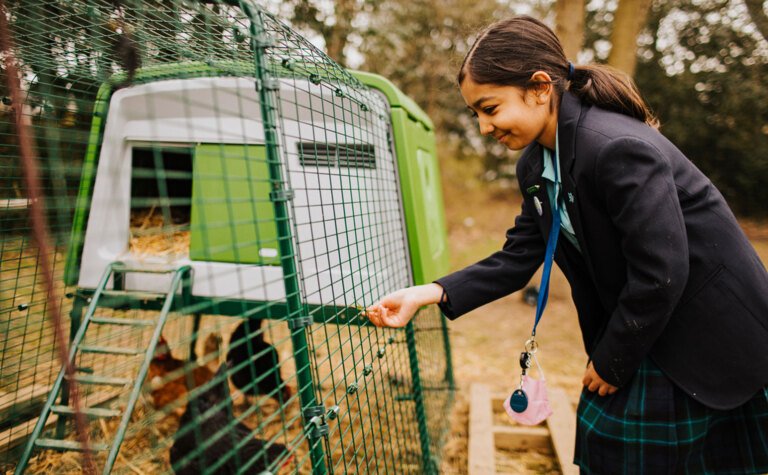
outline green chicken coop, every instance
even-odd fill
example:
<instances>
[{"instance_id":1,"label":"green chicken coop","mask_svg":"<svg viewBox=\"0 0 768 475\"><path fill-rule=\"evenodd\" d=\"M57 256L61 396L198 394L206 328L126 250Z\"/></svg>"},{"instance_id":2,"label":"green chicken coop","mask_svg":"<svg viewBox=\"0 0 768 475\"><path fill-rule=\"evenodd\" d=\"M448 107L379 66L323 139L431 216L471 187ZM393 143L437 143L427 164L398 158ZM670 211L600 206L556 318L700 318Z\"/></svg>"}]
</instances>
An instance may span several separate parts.
<instances>
[{"instance_id":1,"label":"green chicken coop","mask_svg":"<svg viewBox=\"0 0 768 475\"><path fill-rule=\"evenodd\" d=\"M39 2L5 2L11 44L3 69L0 162L0 284L0 333L4 347L0 362L0 468L18 473L58 472L233 473L437 473L454 389L447 324L436 308L427 308L403 330L379 329L369 325L361 309L398 288L431 281L448 271L445 225L433 123L417 104L382 76L343 69L291 29L250 1L207 2L47 0ZM40 197L27 190L21 162L36 164L41 178ZM29 218L34 207L43 207L49 239L41 243L31 237L39 222ZM21 136L31 137L34 154L24 154L18 144ZM56 308L67 328L48 322ZM51 274L43 275L42 257L53 263ZM19 69L18 81L10 80L9 63ZM68 349L66 366L55 350Z\"/></svg>"}]
</instances>

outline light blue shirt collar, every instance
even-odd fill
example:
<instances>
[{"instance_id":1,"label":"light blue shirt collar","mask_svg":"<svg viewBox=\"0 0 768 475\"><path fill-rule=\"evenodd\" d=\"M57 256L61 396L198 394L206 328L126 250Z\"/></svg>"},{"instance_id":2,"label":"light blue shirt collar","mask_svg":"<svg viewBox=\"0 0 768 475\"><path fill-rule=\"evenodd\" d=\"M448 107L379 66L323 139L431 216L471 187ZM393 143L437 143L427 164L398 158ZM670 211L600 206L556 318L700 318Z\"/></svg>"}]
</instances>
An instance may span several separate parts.
<instances>
[{"instance_id":1,"label":"light blue shirt collar","mask_svg":"<svg viewBox=\"0 0 768 475\"><path fill-rule=\"evenodd\" d=\"M554 160L550 150L545 147L543 149L543 165L542 178L548 181L546 185L547 193L554 213L554 204L559 202L562 175L560 165L560 160ZM580 251L580 247L576 238L573 226L571 222L570 217L565 206L558 206L559 213L561 218L561 228L564 232L564 236ZM559 140L556 135L555 156L559 157ZM557 181L555 178L555 166L557 166ZM569 197L573 196L569 194Z\"/></svg>"},{"instance_id":2,"label":"light blue shirt collar","mask_svg":"<svg viewBox=\"0 0 768 475\"><path fill-rule=\"evenodd\" d=\"M542 177L555 185L556 195L556 199L559 198L561 170L559 160L553 160L550 150L543 146L543 166ZM555 156L559 156L559 138L556 133ZM557 166L557 181L555 178L554 166Z\"/></svg>"}]
</instances>

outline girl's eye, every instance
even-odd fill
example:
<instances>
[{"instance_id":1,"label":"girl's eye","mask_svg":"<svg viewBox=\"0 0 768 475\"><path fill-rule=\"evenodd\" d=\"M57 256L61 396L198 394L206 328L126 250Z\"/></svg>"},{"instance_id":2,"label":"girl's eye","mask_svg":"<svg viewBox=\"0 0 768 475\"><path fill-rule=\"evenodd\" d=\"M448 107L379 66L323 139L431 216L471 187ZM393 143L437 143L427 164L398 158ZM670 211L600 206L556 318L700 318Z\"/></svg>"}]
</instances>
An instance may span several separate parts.
<instances>
[{"instance_id":1,"label":"girl's eye","mask_svg":"<svg viewBox=\"0 0 768 475\"><path fill-rule=\"evenodd\" d=\"M484 114L489 115L493 114L497 106L493 106L483 107L481 110ZM474 118L478 117L478 113L473 110L471 113Z\"/></svg>"}]
</instances>

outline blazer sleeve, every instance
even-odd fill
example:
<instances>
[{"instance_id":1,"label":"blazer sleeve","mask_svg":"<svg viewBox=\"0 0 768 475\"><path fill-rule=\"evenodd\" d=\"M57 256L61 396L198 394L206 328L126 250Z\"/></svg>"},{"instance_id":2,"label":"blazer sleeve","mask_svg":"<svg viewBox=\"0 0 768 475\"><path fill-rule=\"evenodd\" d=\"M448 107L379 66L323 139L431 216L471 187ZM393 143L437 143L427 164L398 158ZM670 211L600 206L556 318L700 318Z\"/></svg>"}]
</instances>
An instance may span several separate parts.
<instances>
[{"instance_id":1,"label":"blazer sleeve","mask_svg":"<svg viewBox=\"0 0 768 475\"><path fill-rule=\"evenodd\" d=\"M529 200L524 200L520 215L516 217L514 227L506 231L506 240L501 250L478 262L454 273L450 274L435 281L444 288L448 300L438 305L446 316L452 320L476 308L521 289L526 285L543 261L545 250L545 244L538 226L531 213Z\"/></svg>"},{"instance_id":2,"label":"blazer sleeve","mask_svg":"<svg viewBox=\"0 0 768 475\"><path fill-rule=\"evenodd\" d=\"M689 269L689 256L686 230L669 159L652 144L642 139L624 137L613 140L604 146L598 156L595 167L596 188L602 193L606 208L621 237L621 248L626 261L627 281L620 293L617 306L609 318L605 331L590 356L597 372L606 382L620 387L630 380L665 327L686 285Z\"/></svg>"}]
</instances>

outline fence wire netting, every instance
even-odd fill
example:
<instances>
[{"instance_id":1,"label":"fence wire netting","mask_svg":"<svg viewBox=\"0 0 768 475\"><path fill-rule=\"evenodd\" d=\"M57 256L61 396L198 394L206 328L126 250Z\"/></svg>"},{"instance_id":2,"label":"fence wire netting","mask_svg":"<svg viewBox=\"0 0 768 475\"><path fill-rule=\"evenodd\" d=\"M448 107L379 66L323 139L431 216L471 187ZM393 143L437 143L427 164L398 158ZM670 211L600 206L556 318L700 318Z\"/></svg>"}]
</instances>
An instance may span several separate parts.
<instances>
[{"instance_id":1,"label":"fence wire netting","mask_svg":"<svg viewBox=\"0 0 768 475\"><path fill-rule=\"evenodd\" d=\"M414 261L426 258L406 220L412 208L426 205L402 190L407 187L391 105L386 95L366 86L274 16L247 1L5 0L2 10L9 35L0 76L0 470L39 473L434 473L437 469L453 394L449 341L444 319L436 308L426 308L404 329L378 329L368 324L362 310L388 292L424 281L414 277ZM36 163L40 184L37 196L24 178L26 158ZM34 145L33 156L22 157L18 138L26 133ZM57 337L50 309L60 307L62 337ZM57 350L66 348L73 373L66 375ZM45 224L48 240L35 239L34 224ZM43 256L51 262L51 276L45 276L40 263ZM34 207L43 210L44 223L32 220ZM85 421L78 435L76 414Z\"/></svg>"}]
</instances>

